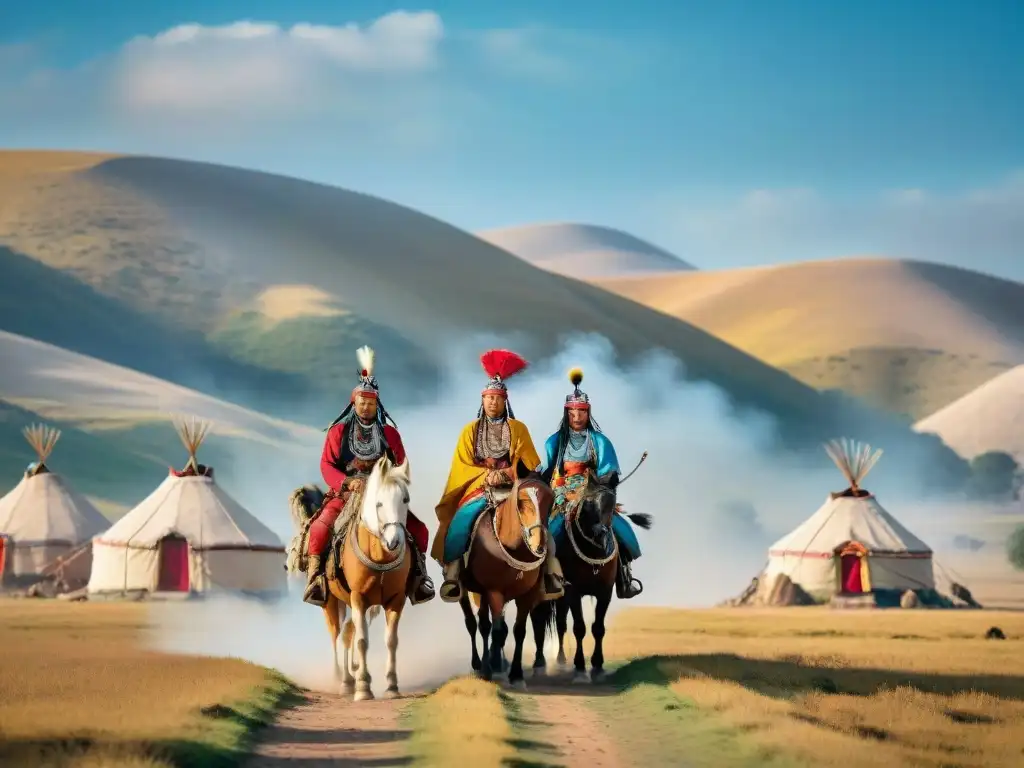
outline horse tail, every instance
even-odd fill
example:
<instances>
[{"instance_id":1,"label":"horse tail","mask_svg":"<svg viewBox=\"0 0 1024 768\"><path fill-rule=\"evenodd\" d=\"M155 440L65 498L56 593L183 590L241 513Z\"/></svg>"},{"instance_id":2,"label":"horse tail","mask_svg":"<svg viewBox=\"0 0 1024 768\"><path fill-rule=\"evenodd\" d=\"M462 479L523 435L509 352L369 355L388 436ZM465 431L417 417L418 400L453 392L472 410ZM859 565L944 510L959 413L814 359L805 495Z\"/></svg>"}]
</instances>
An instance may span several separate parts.
<instances>
[{"instance_id":1,"label":"horse tail","mask_svg":"<svg viewBox=\"0 0 1024 768\"><path fill-rule=\"evenodd\" d=\"M318 486L302 486L291 493L289 500L289 506L292 519L297 531L301 532L305 527L310 519L319 511L319 506L314 507L310 502L310 496L316 495L322 500L324 494Z\"/></svg>"},{"instance_id":2,"label":"horse tail","mask_svg":"<svg viewBox=\"0 0 1024 768\"><path fill-rule=\"evenodd\" d=\"M630 521L639 527L644 530L650 530L653 524L653 516L645 513L629 513L625 515Z\"/></svg>"}]
</instances>

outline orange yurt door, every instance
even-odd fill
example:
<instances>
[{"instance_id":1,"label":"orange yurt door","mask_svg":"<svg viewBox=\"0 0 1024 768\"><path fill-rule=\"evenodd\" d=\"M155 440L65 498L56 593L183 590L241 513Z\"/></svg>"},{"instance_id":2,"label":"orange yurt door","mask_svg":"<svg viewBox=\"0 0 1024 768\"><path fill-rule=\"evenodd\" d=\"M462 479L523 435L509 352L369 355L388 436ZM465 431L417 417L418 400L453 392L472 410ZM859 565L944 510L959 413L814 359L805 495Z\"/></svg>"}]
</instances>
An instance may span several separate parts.
<instances>
[{"instance_id":1,"label":"orange yurt door","mask_svg":"<svg viewBox=\"0 0 1024 768\"><path fill-rule=\"evenodd\" d=\"M860 555L852 553L848 553L841 556L841 581L843 593L850 594L860 594L864 592L862 573L863 559Z\"/></svg>"},{"instance_id":2,"label":"orange yurt door","mask_svg":"<svg viewBox=\"0 0 1024 768\"><path fill-rule=\"evenodd\" d=\"M161 540L159 546L159 571L157 591L168 592L188 592L190 588L189 559L189 547L186 540L177 536L168 536Z\"/></svg>"}]
</instances>

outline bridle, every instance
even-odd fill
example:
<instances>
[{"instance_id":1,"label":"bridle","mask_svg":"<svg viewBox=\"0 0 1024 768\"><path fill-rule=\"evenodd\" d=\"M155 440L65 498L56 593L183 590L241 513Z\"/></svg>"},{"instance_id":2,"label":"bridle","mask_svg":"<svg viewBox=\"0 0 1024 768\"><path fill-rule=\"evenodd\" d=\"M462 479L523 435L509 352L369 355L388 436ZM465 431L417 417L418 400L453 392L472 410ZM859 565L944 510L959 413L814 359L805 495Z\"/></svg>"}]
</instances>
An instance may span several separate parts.
<instances>
[{"instance_id":1,"label":"bridle","mask_svg":"<svg viewBox=\"0 0 1024 768\"><path fill-rule=\"evenodd\" d=\"M577 557L586 564L592 566L595 576L600 568L613 561L619 554L618 542L609 525L607 533L611 536L612 542L611 553L602 558L593 558L585 555L576 539L576 531L578 530L579 536L596 549L601 549L600 545L584 532L580 524L580 513L586 501L586 491L570 518L567 518L565 527L569 541Z\"/></svg>"},{"instance_id":2,"label":"bridle","mask_svg":"<svg viewBox=\"0 0 1024 768\"><path fill-rule=\"evenodd\" d=\"M391 521L381 525L378 518L378 528L381 535L376 538L381 538L387 529L393 527L398 529L399 549L395 559L382 563L375 562L370 557L361 547L358 540L358 535L350 535L354 553L361 564L368 569L376 573L386 573L397 569L402 566L405 561L408 550L407 540L408 536L407 529L403 523ZM362 524L362 518L361 514L353 519L353 525L355 529L352 533L357 534L358 526ZM406 487L405 492L404 503L408 504L408 490ZM366 503L367 499L364 495L361 505ZM378 515L381 502L377 502Z\"/></svg>"},{"instance_id":3,"label":"bridle","mask_svg":"<svg viewBox=\"0 0 1024 768\"><path fill-rule=\"evenodd\" d=\"M520 529L520 534L524 543L528 550L536 559L532 561L523 561L513 556L502 544L499 535L497 510L499 505L494 505L494 511L491 515L492 529L499 553L503 560L511 567L519 572L516 578L522 578L523 573L534 571L542 565L546 552L546 546L542 545L540 551L535 550L530 544L530 536L534 530L543 529L544 525L539 519L537 524L527 526L523 521L518 502L518 492L520 485L520 480L516 479L509 494L508 499L512 499ZM538 517L541 510L538 508Z\"/></svg>"}]
</instances>

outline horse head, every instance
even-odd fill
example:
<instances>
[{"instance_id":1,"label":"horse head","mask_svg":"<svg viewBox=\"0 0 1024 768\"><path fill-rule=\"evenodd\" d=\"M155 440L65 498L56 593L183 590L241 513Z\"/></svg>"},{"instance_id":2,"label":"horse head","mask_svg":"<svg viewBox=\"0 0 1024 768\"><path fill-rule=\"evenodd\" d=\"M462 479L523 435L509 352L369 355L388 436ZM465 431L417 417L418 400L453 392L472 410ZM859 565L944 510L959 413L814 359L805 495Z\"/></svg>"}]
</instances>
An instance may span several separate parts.
<instances>
[{"instance_id":1,"label":"horse head","mask_svg":"<svg viewBox=\"0 0 1024 768\"><path fill-rule=\"evenodd\" d=\"M383 456L375 465L367 479L362 501L361 520L364 527L380 540L389 552L395 552L403 545L406 535L406 525L410 500L409 488L411 483L408 458L402 465L395 465L387 456Z\"/></svg>"},{"instance_id":2,"label":"horse head","mask_svg":"<svg viewBox=\"0 0 1024 768\"><path fill-rule=\"evenodd\" d=\"M554 500L554 495L550 486L536 470L532 470L520 460L516 466L517 486L515 509L524 542L533 554L539 557L544 556L546 544L546 525Z\"/></svg>"},{"instance_id":3,"label":"horse head","mask_svg":"<svg viewBox=\"0 0 1024 768\"><path fill-rule=\"evenodd\" d=\"M612 522L616 507L619 476L617 472L610 472L600 476L592 475L586 489L579 513L579 526L586 536L599 546L606 547L612 534Z\"/></svg>"}]
</instances>

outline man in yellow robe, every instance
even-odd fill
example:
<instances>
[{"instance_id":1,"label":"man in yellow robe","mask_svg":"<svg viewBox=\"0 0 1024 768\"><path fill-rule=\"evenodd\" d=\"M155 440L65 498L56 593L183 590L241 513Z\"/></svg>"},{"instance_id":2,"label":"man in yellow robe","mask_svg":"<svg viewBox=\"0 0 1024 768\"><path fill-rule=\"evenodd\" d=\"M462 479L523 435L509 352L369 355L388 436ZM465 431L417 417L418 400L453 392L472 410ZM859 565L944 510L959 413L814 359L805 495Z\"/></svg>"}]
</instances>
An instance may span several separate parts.
<instances>
[{"instance_id":1,"label":"man in yellow robe","mask_svg":"<svg viewBox=\"0 0 1024 768\"><path fill-rule=\"evenodd\" d=\"M477 518L487 509L490 502L486 489L504 490L511 487L515 478L515 470L521 463L530 471L535 471L541 463L529 431L524 423L515 419L508 402L508 393L504 380L524 369L527 364L523 358L507 350L491 350L482 355L481 361L490 381L481 393L482 400L477 419L466 425L459 436L445 490L435 509L439 523L431 554L443 567L445 579L440 589L441 600L456 603L462 596L461 578L462 560L469 547L473 526ZM553 553L553 544L549 535L544 578L545 599L556 599L564 593L561 569Z\"/></svg>"}]
</instances>

